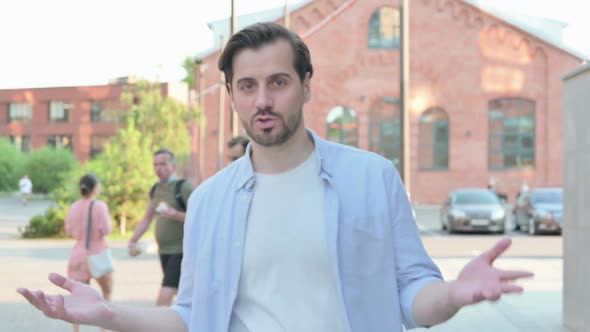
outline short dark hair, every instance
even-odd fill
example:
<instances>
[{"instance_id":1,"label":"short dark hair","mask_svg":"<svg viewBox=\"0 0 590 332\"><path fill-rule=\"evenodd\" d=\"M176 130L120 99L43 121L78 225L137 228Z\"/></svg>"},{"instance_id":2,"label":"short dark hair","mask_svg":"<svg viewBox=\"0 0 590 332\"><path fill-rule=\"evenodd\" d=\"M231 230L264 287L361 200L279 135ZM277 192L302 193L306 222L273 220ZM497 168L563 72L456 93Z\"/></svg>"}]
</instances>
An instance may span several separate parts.
<instances>
[{"instance_id":1,"label":"short dark hair","mask_svg":"<svg viewBox=\"0 0 590 332\"><path fill-rule=\"evenodd\" d=\"M274 22L266 22L253 24L241 30L232 36L226 45L219 59L218 67L220 71L224 72L227 88L230 89L233 76L233 59L238 52L244 49L257 49L278 39L283 39L287 41L291 44L294 55L294 67L301 81L304 80L306 73L313 75L313 69L309 50L307 46L297 34Z\"/></svg>"},{"instance_id":2,"label":"short dark hair","mask_svg":"<svg viewBox=\"0 0 590 332\"><path fill-rule=\"evenodd\" d=\"M80 193L83 197L87 197L92 193L96 186L99 182L97 176L91 173L88 173L81 177L81 178L79 182L79 187Z\"/></svg>"},{"instance_id":3,"label":"short dark hair","mask_svg":"<svg viewBox=\"0 0 590 332\"><path fill-rule=\"evenodd\" d=\"M154 156L161 154L165 154L169 156L170 157L170 161L175 162L175 156L173 152L166 148L161 148L157 150L156 150L153 155Z\"/></svg>"},{"instance_id":4,"label":"short dark hair","mask_svg":"<svg viewBox=\"0 0 590 332\"><path fill-rule=\"evenodd\" d=\"M248 146L250 139L244 136L236 136L229 140L227 144L228 148L232 148L238 144L242 146L245 152L247 146L247 144Z\"/></svg>"}]
</instances>

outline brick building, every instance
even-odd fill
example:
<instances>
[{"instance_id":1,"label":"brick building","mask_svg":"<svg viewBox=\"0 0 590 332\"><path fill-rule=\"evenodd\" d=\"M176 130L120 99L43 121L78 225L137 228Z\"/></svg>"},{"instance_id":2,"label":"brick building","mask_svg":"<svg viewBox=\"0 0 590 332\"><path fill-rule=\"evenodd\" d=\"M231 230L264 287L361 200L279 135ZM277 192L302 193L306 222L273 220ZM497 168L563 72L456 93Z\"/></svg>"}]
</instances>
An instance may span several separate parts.
<instances>
[{"instance_id":1,"label":"brick building","mask_svg":"<svg viewBox=\"0 0 590 332\"><path fill-rule=\"evenodd\" d=\"M120 97L127 86L132 82L127 78L123 78L108 85L96 86L62 87L0 90L0 137L8 137L22 152L46 146L70 148L79 161L84 161L96 154L101 152L105 143L117 133L118 127L114 114L121 111ZM170 96L182 102L187 102L188 94L188 87L183 83L161 83L162 96Z\"/></svg>"},{"instance_id":2,"label":"brick building","mask_svg":"<svg viewBox=\"0 0 590 332\"><path fill-rule=\"evenodd\" d=\"M531 186L562 186L562 87L560 76L579 65L585 56L563 45L560 34L565 25L560 22L500 12L478 6L475 1L447 0L412 0L410 10L410 155L411 197L417 203L441 203L451 189L462 187L484 187L491 181L512 199L524 181ZM311 0L291 10L290 28L302 36L310 49L315 72L312 81L312 101L305 106L305 124L323 137L381 154L399 166L401 159L399 98L400 52L399 0ZM197 68L197 83L203 72L200 89L207 123L201 152L203 177L211 176L218 170L218 133L222 133L224 142L231 137L233 117L225 96L224 129L219 131L219 74L217 63L220 47L197 56L202 68ZM276 20L283 23L281 8L240 17L238 23L239 28L258 21ZM229 20L209 24L216 37L228 34Z\"/></svg>"}]
</instances>

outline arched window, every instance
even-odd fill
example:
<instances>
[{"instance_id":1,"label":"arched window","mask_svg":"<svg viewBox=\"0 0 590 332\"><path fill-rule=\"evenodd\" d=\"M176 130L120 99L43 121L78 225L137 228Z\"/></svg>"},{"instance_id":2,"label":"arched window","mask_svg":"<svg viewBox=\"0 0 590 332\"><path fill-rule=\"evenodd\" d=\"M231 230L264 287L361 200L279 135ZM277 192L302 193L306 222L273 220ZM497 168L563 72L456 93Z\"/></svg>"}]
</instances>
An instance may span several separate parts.
<instances>
[{"instance_id":1,"label":"arched window","mask_svg":"<svg viewBox=\"0 0 590 332\"><path fill-rule=\"evenodd\" d=\"M326 119L327 133L327 138L328 140L344 144L355 147L358 147L358 121L356 113L353 109L343 106L335 106L328 114Z\"/></svg>"},{"instance_id":2,"label":"arched window","mask_svg":"<svg viewBox=\"0 0 590 332\"><path fill-rule=\"evenodd\" d=\"M440 108L432 108L425 111L421 116L419 122L419 165L420 169L448 169L449 161L449 121L447 112Z\"/></svg>"},{"instance_id":3,"label":"arched window","mask_svg":"<svg viewBox=\"0 0 590 332\"><path fill-rule=\"evenodd\" d=\"M391 7L381 7L374 12L371 17L368 26L368 48L387 49L394 49L400 47L400 12L398 9Z\"/></svg>"},{"instance_id":4,"label":"arched window","mask_svg":"<svg viewBox=\"0 0 590 332\"><path fill-rule=\"evenodd\" d=\"M370 109L369 116L369 150L379 154L391 161L399 171L402 164L401 126L400 107L399 100L391 97L386 97L379 101Z\"/></svg>"},{"instance_id":5,"label":"arched window","mask_svg":"<svg viewBox=\"0 0 590 332\"><path fill-rule=\"evenodd\" d=\"M489 128L489 152L488 157L490 169L534 168L535 164L535 101L519 98L498 98L489 102L488 122Z\"/></svg>"}]
</instances>

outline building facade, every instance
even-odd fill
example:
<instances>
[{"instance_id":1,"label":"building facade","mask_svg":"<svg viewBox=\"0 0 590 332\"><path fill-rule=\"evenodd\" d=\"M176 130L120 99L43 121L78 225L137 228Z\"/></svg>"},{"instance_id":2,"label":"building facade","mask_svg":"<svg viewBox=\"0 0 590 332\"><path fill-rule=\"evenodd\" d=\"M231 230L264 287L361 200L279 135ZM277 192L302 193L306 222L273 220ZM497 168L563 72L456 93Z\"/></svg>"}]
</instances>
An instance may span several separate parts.
<instances>
[{"instance_id":1,"label":"building facade","mask_svg":"<svg viewBox=\"0 0 590 332\"><path fill-rule=\"evenodd\" d=\"M102 86L90 86L20 89L0 90L0 137L8 137L20 150L25 152L46 146L70 149L79 161L84 161L101 152L105 144L116 134L119 127L117 123L117 115L124 110L121 101L121 95L130 85L130 81L125 80ZM161 83L162 96L170 96L186 104L188 96L188 89L184 83Z\"/></svg>"},{"instance_id":2,"label":"building facade","mask_svg":"<svg viewBox=\"0 0 590 332\"><path fill-rule=\"evenodd\" d=\"M481 8L467 0L412 0L410 4L410 96L408 102L410 113L410 193L414 203L442 203L451 190L462 187L485 187L491 182L512 200L523 183L531 187L562 185L562 130L563 116L561 75L579 65L584 56L561 44L560 35L563 23L548 21L541 22L541 30L530 29L520 20ZM381 154L399 167L401 162L400 77L400 2L393 0L313 0L290 13L290 28L299 34L310 48L315 73L312 79L312 99L304 109L306 125L325 138ZM202 177L212 176L226 161L221 160L219 134L224 142L231 138L234 119L225 95L219 96L220 79L216 64L220 53L218 49L199 56L201 67L197 69L200 97L206 119L199 156L202 160ZM239 26L256 21L255 14L237 20ZM220 114L220 99L225 105ZM221 131L219 114L223 115ZM284 19L275 16L280 24Z\"/></svg>"}]
</instances>

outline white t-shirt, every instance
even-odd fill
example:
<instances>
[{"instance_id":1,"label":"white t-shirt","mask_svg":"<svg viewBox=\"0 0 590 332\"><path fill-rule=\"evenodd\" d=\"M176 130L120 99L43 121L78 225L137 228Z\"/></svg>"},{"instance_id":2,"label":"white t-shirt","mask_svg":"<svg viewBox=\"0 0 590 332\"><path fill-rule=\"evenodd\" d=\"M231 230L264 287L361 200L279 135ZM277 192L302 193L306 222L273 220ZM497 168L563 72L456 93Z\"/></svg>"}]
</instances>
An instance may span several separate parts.
<instances>
[{"instance_id":1,"label":"white t-shirt","mask_svg":"<svg viewBox=\"0 0 590 332\"><path fill-rule=\"evenodd\" d=\"M32 191L32 183L30 179L28 178L21 178L18 185L22 194L30 194Z\"/></svg>"},{"instance_id":2,"label":"white t-shirt","mask_svg":"<svg viewBox=\"0 0 590 332\"><path fill-rule=\"evenodd\" d=\"M243 261L237 298L233 308L229 332L297 332L301 331L312 332L345 331L342 302L336 284L336 277L332 270L328 254L324 218L324 200L323 181L319 175L320 163L314 150L304 163L285 173L270 175L256 174L253 200L249 211Z\"/></svg>"}]
</instances>

